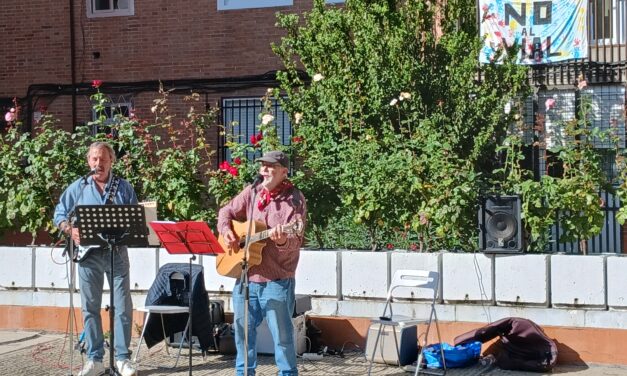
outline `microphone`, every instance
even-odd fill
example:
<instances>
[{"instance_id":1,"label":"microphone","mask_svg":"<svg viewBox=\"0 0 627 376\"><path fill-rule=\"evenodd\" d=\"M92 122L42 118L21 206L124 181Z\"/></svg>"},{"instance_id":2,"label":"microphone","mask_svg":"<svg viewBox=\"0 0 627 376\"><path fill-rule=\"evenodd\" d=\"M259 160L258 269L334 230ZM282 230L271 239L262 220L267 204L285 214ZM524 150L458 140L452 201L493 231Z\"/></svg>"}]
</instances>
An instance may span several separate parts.
<instances>
[{"instance_id":1,"label":"microphone","mask_svg":"<svg viewBox=\"0 0 627 376\"><path fill-rule=\"evenodd\" d=\"M88 177L89 177L97 173L98 171L98 167L91 169L87 174L83 176L83 180L86 182Z\"/></svg>"},{"instance_id":2,"label":"microphone","mask_svg":"<svg viewBox=\"0 0 627 376\"><path fill-rule=\"evenodd\" d=\"M255 178L252 183L252 187L256 187L257 186L262 182L263 182L264 178L261 174L258 174Z\"/></svg>"}]
</instances>

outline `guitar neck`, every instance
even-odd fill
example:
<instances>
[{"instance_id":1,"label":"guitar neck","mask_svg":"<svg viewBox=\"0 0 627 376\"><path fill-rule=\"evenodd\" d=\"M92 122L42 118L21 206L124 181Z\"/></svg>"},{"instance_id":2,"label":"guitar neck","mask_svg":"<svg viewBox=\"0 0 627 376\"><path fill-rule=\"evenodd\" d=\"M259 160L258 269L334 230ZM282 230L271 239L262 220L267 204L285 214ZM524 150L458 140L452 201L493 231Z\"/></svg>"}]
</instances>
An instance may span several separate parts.
<instances>
[{"instance_id":1,"label":"guitar neck","mask_svg":"<svg viewBox=\"0 0 627 376\"><path fill-rule=\"evenodd\" d=\"M269 236L270 238L270 231L273 229L269 229L256 233L250 237L250 243L252 243L260 241L268 238Z\"/></svg>"}]
</instances>

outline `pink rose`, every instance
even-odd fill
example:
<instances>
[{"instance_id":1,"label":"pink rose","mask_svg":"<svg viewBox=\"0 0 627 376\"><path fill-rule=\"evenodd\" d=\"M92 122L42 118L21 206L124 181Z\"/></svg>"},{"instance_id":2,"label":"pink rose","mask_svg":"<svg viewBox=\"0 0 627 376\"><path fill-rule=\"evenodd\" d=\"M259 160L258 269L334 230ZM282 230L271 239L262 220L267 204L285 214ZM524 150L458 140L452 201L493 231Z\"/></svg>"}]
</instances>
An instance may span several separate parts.
<instances>
[{"instance_id":1,"label":"pink rose","mask_svg":"<svg viewBox=\"0 0 627 376\"><path fill-rule=\"evenodd\" d=\"M548 111L555 107L556 103L555 99L551 98L550 98L545 101L545 107L547 111Z\"/></svg>"},{"instance_id":2,"label":"pink rose","mask_svg":"<svg viewBox=\"0 0 627 376\"><path fill-rule=\"evenodd\" d=\"M9 123L9 122L13 122L15 119L15 113L9 111L9 112L6 113L4 119L5 117L5 121Z\"/></svg>"}]
</instances>

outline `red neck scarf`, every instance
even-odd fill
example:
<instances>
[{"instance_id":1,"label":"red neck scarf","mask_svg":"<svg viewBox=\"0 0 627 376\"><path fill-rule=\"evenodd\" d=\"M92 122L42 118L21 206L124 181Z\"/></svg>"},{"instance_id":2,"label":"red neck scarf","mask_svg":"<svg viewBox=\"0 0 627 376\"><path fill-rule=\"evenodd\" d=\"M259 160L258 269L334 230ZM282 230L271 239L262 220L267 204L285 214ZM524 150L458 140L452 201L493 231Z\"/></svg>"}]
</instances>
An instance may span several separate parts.
<instances>
[{"instance_id":1,"label":"red neck scarf","mask_svg":"<svg viewBox=\"0 0 627 376\"><path fill-rule=\"evenodd\" d=\"M293 184L288 180L284 180L275 188L271 191L267 190L264 186L259 194L259 199L257 203L257 207L261 212L267 207L272 200L273 200L283 192L293 187Z\"/></svg>"}]
</instances>

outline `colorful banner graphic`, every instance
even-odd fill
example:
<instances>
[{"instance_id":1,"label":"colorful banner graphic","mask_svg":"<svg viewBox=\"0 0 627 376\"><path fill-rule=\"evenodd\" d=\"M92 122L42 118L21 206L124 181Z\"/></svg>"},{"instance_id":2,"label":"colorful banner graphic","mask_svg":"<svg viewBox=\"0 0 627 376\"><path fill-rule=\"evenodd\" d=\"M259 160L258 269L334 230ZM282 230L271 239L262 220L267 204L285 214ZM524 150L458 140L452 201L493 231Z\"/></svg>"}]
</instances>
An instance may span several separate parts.
<instances>
[{"instance_id":1,"label":"colorful banner graphic","mask_svg":"<svg viewBox=\"0 0 627 376\"><path fill-rule=\"evenodd\" d=\"M573 59L587 58L588 45L586 17L588 0L562 0L542 1L520 0L479 0L481 22L480 27L480 33L486 40L480 54L480 62L487 63L501 60L500 54L505 52L504 46L511 47L515 43L521 48L518 52L518 64L548 64Z\"/></svg>"}]
</instances>

